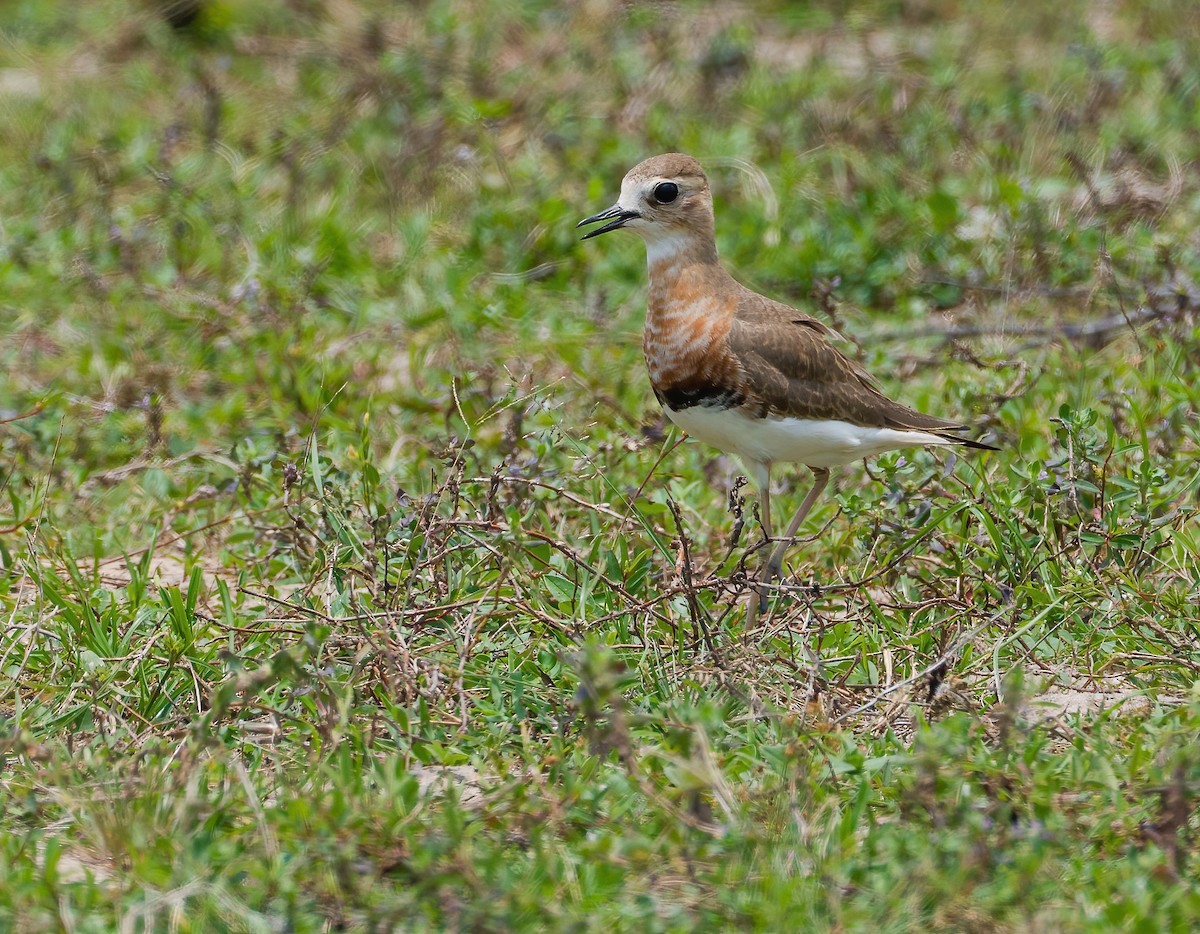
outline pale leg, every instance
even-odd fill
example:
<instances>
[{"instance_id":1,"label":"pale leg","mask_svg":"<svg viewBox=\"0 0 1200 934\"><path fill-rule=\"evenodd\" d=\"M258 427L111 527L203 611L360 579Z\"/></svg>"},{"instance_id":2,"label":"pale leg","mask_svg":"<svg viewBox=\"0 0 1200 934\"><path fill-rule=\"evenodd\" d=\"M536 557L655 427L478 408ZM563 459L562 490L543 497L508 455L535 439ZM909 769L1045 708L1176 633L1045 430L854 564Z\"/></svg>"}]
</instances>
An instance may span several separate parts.
<instances>
[{"instance_id":1,"label":"pale leg","mask_svg":"<svg viewBox=\"0 0 1200 934\"><path fill-rule=\"evenodd\" d=\"M782 578L782 560L788 546L794 538L797 531L830 479L830 471L826 468L810 468L814 476L814 484L790 522L785 535L773 545L769 553L769 557L764 563L760 578L760 585L767 585L776 577ZM759 614L767 611L767 590L761 586L751 593L747 616L747 631L753 627ZM768 483L763 485L760 499L763 525L770 548L769 499L769 476Z\"/></svg>"},{"instance_id":2,"label":"pale leg","mask_svg":"<svg viewBox=\"0 0 1200 934\"><path fill-rule=\"evenodd\" d=\"M783 538L778 541L772 552L764 574L764 582L769 582L771 575L782 577L782 560L787 547L794 538L800 526L813 506L816 500L826 487L830 478L830 471L826 468L810 468L814 476L814 484L792 519Z\"/></svg>"},{"instance_id":3,"label":"pale leg","mask_svg":"<svg viewBox=\"0 0 1200 934\"><path fill-rule=\"evenodd\" d=\"M753 473L759 489L759 503L760 521L766 541L764 546L769 554L772 539L770 509L770 466L762 464L746 464ZM759 611L765 612L767 605L767 592L754 587L750 593L748 606L746 630L753 628ZM760 577L765 576L766 563Z\"/></svg>"}]
</instances>

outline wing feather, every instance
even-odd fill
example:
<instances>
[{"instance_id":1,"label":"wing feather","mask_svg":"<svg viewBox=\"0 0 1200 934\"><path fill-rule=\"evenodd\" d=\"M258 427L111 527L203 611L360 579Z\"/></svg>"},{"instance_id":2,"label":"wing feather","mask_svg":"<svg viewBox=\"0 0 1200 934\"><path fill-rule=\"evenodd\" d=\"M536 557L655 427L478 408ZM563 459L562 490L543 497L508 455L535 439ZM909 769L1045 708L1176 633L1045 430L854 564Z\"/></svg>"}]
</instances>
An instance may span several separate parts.
<instances>
[{"instance_id":1,"label":"wing feather","mask_svg":"<svg viewBox=\"0 0 1200 934\"><path fill-rule=\"evenodd\" d=\"M729 350L740 359L747 407L758 407L771 414L801 418L844 420L860 426L931 431L963 431L967 426L918 412L884 396L863 369L829 342L829 329L815 319L806 318L788 307L789 316L742 314L740 308L727 337Z\"/></svg>"}]
</instances>

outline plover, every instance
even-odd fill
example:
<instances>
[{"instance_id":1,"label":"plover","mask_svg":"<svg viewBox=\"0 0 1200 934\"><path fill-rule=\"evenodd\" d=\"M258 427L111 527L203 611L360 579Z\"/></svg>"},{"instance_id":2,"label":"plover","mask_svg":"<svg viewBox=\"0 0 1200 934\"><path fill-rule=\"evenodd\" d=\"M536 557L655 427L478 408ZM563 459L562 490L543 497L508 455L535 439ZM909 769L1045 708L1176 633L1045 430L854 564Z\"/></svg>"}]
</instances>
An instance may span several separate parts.
<instances>
[{"instance_id":1,"label":"plover","mask_svg":"<svg viewBox=\"0 0 1200 934\"><path fill-rule=\"evenodd\" d=\"M831 332L820 320L742 286L720 265L716 247L712 198L706 176L698 160L682 153L668 153L645 160L625 174L617 204L580 222L578 226L607 222L586 234L584 240L618 229L631 229L645 240L649 271L649 289L643 348L652 388L670 420L691 436L740 458L758 488L761 522L769 553L759 577L762 585L781 575L784 551L829 480L831 468L892 450L914 446L956 446L993 451L995 447L960 436L969 426L916 411L883 395L875 379L831 342ZM779 540L772 539L770 511L770 475L775 463L795 463L809 466L816 480ZM759 587L759 600L750 599L750 620L765 609L766 589Z\"/></svg>"}]
</instances>

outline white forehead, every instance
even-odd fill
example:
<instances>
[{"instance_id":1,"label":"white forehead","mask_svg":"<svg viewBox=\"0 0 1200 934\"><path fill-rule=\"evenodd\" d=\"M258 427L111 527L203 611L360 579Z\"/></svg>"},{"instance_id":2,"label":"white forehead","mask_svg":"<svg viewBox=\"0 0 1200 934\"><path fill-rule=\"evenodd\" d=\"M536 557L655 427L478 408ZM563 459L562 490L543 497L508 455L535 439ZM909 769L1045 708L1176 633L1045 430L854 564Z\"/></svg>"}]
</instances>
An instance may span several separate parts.
<instances>
[{"instance_id":1,"label":"white forehead","mask_svg":"<svg viewBox=\"0 0 1200 934\"><path fill-rule=\"evenodd\" d=\"M627 176L622 180L620 195L618 201L622 206L627 206L632 207L639 199L639 195L642 187L638 181Z\"/></svg>"},{"instance_id":2,"label":"white forehead","mask_svg":"<svg viewBox=\"0 0 1200 934\"><path fill-rule=\"evenodd\" d=\"M640 202L642 193L643 193L666 179L662 177L634 177L626 176L622 182L620 196L617 202L624 208L632 208Z\"/></svg>"}]
</instances>

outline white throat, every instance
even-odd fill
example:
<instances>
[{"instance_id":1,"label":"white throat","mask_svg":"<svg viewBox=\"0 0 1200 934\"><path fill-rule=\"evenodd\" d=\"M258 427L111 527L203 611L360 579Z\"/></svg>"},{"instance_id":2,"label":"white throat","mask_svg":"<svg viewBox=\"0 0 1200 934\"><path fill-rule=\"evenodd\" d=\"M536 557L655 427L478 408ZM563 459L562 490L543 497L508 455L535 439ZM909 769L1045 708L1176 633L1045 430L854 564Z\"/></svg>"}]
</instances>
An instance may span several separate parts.
<instances>
[{"instance_id":1,"label":"white throat","mask_svg":"<svg viewBox=\"0 0 1200 934\"><path fill-rule=\"evenodd\" d=\"M645 236L648 266L653 267L661 263L671 263L678 257L688 251L689 243L689 237L677 234L664 234L659 236Z\"/></svg>"}]
</instances>

